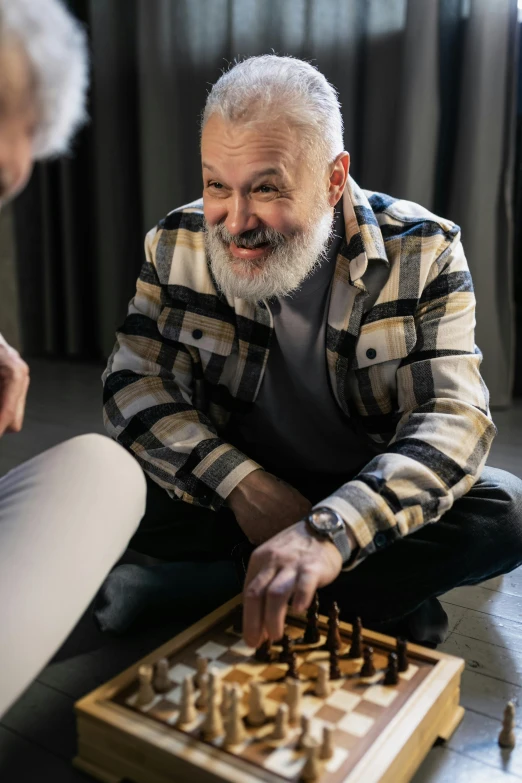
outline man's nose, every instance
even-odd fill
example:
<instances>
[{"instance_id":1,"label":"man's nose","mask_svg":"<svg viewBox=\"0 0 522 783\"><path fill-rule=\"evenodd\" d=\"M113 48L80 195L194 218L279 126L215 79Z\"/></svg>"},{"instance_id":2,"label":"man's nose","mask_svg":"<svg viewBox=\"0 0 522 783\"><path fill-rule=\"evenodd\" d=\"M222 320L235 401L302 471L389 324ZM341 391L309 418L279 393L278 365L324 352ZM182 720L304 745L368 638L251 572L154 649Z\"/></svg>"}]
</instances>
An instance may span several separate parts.
<instances>
[{"instance_id":1,"label":"man's nose","mask_svg":"<svg viewBox=\"0 0 522 783\"><path fill-rule=\"evenodd\" d=\"M246 231L254 229L258 227L259 222L250 202L248 199L238 196L231 201L225 221L225 226L232 235L238 235Z\"/></svg>"}]
</instances>

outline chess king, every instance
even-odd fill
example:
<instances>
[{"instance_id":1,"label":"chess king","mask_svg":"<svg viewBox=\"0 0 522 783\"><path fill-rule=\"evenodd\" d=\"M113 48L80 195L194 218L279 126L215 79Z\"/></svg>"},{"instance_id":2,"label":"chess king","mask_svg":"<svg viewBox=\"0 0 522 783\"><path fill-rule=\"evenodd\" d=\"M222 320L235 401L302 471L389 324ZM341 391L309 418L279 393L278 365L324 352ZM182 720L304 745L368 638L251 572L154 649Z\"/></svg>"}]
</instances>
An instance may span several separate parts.
<instances>
[{"instance_id":1,"label":"chess king","mask_svg":"<svg viewBox=\"0 0 522 783\"><path fill-rule=\"evenodd\" d=\"M104 374L104 410L107 432L137 457L149 481L147 513L131 546L173 563L158 567L177 595L191 595L187 573L213 590L234 561L249 562L244 583L244 636L251 646L282 636L287 603L304 612L318 587L323 608L336 600L345 619L359 614L366 625L434 646L444 638L448 622L437 597L457 585L475 583L516 568L522 561L522 483L508 472L484 467L495 431L488 407L488 394L480 374L481 355L474 343L475 299L458 226L414 203L363 189L349 176L350 156L344 149L342 117L336 91L315 67L298 59L267 55L245 59L223 74L209 93L201 125L202 198L173 210L148 233L138 286ZM139 575L133 572L131 586L138 592ZM115 571L112 580L125 579L127 572Z\"/></svg>"}]
</instances>

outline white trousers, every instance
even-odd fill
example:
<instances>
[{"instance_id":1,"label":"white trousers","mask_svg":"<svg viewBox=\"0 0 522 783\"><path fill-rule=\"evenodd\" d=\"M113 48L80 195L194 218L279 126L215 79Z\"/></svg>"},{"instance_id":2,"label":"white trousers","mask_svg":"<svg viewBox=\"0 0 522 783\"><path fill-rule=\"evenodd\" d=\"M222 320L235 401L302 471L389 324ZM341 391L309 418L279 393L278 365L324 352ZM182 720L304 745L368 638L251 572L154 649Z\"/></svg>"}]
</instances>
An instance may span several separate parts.
<instances>
[{"instance_id":1,"label":"white trousers","mask_svg":"<svg viewBox=\"0 0 522 783\"><path fill-rule=\"evenodd\" d=\"M105 436L91 434L77 437L59 445L16 468L0 479L0 717L16 699L58 649L87 607L109 570L124 551L144 512L146 493L145 479L137 462L120 446Z\"/></svg>"}]
</instances>

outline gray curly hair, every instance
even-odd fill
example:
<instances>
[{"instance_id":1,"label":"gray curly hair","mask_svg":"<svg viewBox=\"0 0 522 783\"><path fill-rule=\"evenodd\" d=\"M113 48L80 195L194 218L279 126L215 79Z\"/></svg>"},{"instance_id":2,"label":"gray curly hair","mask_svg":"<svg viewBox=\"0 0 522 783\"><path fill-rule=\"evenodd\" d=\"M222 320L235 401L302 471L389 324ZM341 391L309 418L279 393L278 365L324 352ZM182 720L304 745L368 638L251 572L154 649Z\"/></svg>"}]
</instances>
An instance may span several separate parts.
<instances>
[{"instance_id":1,"label":"gray curly hair","mask_svg":"<svg viewBox=\"0 0 522 783\"><path fill-rule=\"evenodd\" d=\"M0 46L13 43L20 45L28 59L34 80L34 89L38 112L38 120L33 143L33 158L38 159L47 158L67 152L73 134L86 119L86 92L88 84L88 55L86 34L79 23L66 9L60 0L0 0Z\"/></svg>"},{"instance_id":2,"label":"gray curly hair","mask_svg":"<svg viewBox=\"0 0 522 783\"><path fill-rule=\"evenodd\" d=\"M298 129L304 146L317 153L322 164L332 163L343 150L343 122L337 92L320 71L308 62L293 57L270 54L250 57L233 65L213 86L208 96L201 123L201 131L212 115L219 113L226 121L243 123L247 125L266 122L275 123L282 122Z\"/></svg>"}]
</instances>

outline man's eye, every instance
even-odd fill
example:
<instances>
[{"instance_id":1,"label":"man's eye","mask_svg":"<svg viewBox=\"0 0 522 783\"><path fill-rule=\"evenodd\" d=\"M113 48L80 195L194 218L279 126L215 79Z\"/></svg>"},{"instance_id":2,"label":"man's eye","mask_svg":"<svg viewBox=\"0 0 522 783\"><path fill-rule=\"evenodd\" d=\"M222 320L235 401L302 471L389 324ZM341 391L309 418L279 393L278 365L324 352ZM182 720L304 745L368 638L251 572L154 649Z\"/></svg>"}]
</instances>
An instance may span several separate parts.
<instances>
[{"instance_id":1,"label":"man's eye","mask_svg":"<svg viewBox=\"0 0 522 783\"><path fill-rule=\"evenodd\" d=\"M208 185L208 187L218 189L222 189L223 187L221 183L217 182L209 182Z\"/></svg>"},{"instance_id":2,"label":"man's eye","mask_svg":"<svg viewBox=\"0 0 522 783\"><path fill-rule=\"evenodd\" d=\"M261 185L258 189L259 192L266 193L271 192L275 192L276 190L277 189L272 186L266 185Z\"/></svg>"}]
</instances>

